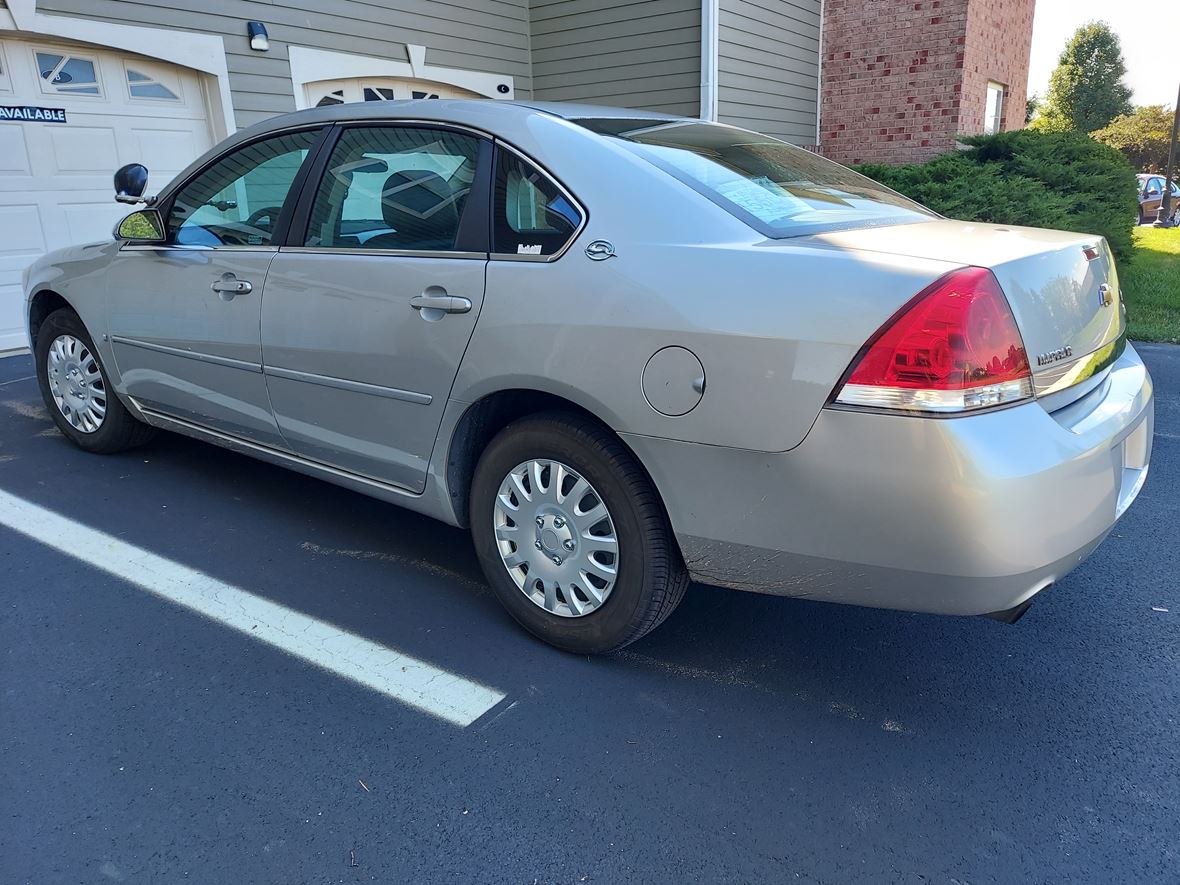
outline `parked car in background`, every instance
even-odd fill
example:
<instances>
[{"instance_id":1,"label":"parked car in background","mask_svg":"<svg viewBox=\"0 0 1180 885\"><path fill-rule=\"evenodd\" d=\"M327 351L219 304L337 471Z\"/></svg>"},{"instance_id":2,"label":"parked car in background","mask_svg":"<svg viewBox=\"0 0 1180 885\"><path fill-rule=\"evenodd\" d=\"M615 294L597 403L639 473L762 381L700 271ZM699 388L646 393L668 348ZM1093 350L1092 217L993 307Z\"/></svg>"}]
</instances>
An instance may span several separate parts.
<instances>
[{"instance_id":1,"label":"parked car in background","mask_svg":"<svg viewBox=\"0 0 1180 885\"><path fill-rule=\"evenodd\" d=\"M1165 180L1164 175L1152 174L1139 174L1137 178L1139 187L1139 224L1149 223L1156 220L1163 199ZM1180 225L1180 186L1174 178L1171 183L1171 192L1174 223Z\"/></svg>"},{"instance_id":2,"label":"parked car in background","mask_svg":"<svg viewBox=\"0 0 1180 885\"><path fill-rule=\"evenodd\" d=\"M1128 341L1113 256L1100 236L950 221L860 175L772 137L703 121L606 107L440 100L335 105L281 116L240 132L204 156L120 224L114 240L52 252L26 273L28 330L44 399L62 433L86 451L116 453L165 428L301 471L469 529L492 589L521 625L557 647L582 653L612 651L651 631L678 605L689 580L806 599L1012 620L1095 549L1138 494L1149 467L1153 418L1152 379ZM135 165L115 175L120 200L139 200L147 172Z\"/></svg>"}]
</instances>

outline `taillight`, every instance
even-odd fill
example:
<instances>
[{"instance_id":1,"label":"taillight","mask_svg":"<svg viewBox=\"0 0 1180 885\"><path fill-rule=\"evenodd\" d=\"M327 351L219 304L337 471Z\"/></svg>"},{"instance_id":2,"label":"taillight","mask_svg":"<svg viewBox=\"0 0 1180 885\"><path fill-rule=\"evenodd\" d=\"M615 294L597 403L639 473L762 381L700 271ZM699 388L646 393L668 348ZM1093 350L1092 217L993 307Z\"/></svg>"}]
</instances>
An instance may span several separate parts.
<instances>
[{"instance_id":1,"label":"taillight","mask_svg":"<svg viewBox=\"0 0 1180 885\"><path fill-rule=\"evenodd\" d=\"M1026 352L1010 307L991 270L970 266L947 274L922 291L871 339L838 392L835 402L852 405L936 413L962 412L1018 401L1032 396L1032 380Z\"/></svg>"}]
</instances>

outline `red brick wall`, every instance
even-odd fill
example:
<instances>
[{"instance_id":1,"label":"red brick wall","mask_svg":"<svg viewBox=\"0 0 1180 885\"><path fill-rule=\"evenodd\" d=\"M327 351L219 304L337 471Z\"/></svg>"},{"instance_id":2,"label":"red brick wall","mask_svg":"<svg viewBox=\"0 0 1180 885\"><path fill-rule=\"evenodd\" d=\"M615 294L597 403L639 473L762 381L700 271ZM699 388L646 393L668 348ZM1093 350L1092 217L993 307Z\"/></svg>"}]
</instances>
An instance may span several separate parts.
<instances>
[{"instance_id":1,"label":"red brick wall","mask_svg":"<svg viewBox=\"0 0 1180 885\"><path fill-rule=\"evenodd\" d=\"M957 134L982 132L988 79L1010 87L1005 110L1005 129L1022 126L1034 0L824 0L820 152L844 163L873 162L897 164L921 161L954 148Z\"/></svg>"},{"instance_id":2,"label":"red brick wall","mask_svg":"<svg viewBox=\"0 0 1180 885\"><path fill-rule=\"evenodd\" d=\"M969 0L963 75L962 103L959 127L962 134L977 134L983 132L987 84L989 80L1006 86L1002 130L1020 129L1024 126L1025 109L1035 0Z\"/></svg>"}]
</instances>

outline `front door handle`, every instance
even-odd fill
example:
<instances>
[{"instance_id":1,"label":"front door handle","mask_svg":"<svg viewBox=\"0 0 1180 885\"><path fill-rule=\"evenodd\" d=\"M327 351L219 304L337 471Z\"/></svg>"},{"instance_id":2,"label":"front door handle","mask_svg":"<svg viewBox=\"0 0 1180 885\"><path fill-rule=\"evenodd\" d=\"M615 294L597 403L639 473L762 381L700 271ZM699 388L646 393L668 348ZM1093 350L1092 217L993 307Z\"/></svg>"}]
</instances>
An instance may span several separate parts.
<instances>
[{"instance_id":1,"label":"front door handle","mask_svg":"<svg viewBox=\"0 0 1180 885\"><path fill-rule=\"evenodd\" d=\"M410 299L410 306L416 310L432 310L447 313L465 313L471 310L473 304L468 298L443 294L421 294Z\"/></svg>"},{"instance_id":2,"label":"front door handle","mask_svg":"<svg viewBox=\"0 0 1180 885\"><path fill-rule=\"evenodd\" d=\"M249 281L237 279L233 273L227 272L212 283L210 288L226 301L232 300L237 294L247 294L251 292L253 287Z\"/></svg>"}]
</instances>

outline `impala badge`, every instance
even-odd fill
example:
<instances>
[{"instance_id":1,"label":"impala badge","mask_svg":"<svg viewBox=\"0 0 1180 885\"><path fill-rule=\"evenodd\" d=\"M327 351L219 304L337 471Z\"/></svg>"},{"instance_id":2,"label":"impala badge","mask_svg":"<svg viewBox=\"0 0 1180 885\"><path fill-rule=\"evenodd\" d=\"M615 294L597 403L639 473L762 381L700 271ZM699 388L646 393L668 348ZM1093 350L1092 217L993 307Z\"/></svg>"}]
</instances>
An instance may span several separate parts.
<instances>
[{"instance_id":1,"label":"impala badge","mask_svg":"<svg viewBox=\"0 0 1180 885\"><path fill-rule=\"evenodd\" d=\"M593 241L586 246L585 253L590 260L599 261L608 259L616 255L613 245L608 241L600 239Z\"/></svg>"},{"instance_id":2,"label":"impala badge","mask_svg":"<svg viewBox=\"0 0 1180 885\"><path fill-rule=\"evenodd\" d=\"M1104 283L1099 286L1099 294L1100 306L1105 307L1109 306L1113 303L1114 297L1112 287L1108 284Z\"/></svg>"},{"instance_id":3,"label":"impala badge","mask_svg":"<svg viewBox=\"0 0 1180 885\"><path fill-rule=\"evenodd\" d=\"M1037 366L1043 366L1048 365L1068 358L1072 356L1072 346L1066 345L1058 349L1037 355Z\"/></svg>"}]
</instances>

